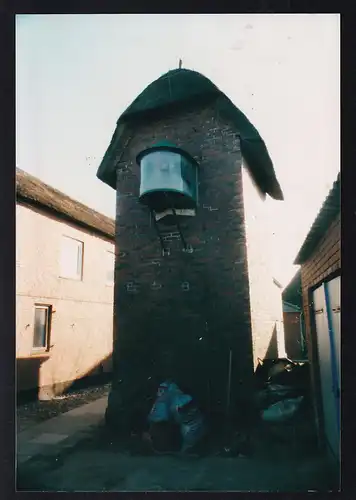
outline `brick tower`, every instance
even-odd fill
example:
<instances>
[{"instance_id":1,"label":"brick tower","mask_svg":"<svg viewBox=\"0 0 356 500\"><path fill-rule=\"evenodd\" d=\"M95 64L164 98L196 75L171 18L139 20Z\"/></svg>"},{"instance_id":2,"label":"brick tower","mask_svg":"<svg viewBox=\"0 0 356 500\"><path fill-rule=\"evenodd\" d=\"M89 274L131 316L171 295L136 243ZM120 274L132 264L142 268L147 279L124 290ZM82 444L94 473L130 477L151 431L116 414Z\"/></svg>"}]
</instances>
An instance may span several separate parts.
<instances>
[{"instance_id":1,"label":"brick tower","mask_svg":"<svg viewBox=\"0 0 356 500\"><path fill-rule=\"evenodd\" d=\"M265 229L263 203L266 194L280 201L283 196L264 142L252 124L212 82L197 72L179 68L169 72L150 84L133 102L118 120L116 130L98 171L98 177L117 191L116 229L116 260L114 314L114 378L107 411L107 421L123 429L128 429L136 417L143 419L148 412L158 384L168 377L196 398L204 411L219 414L238 412L251 394L253 370L258 357L262 358L275 347L273 355L278 355L278 344L283 335L281 294L270 273L267 247L269 236ZM170 206L150 206L143 194L158 191L157 200L170 200ZM180 194L171 198L172 192L188 190L194 203L179 205ZM157 150L148 168L140 159ZM176 181L182 187L171 189Z\"/></svg>"}]
</instances>

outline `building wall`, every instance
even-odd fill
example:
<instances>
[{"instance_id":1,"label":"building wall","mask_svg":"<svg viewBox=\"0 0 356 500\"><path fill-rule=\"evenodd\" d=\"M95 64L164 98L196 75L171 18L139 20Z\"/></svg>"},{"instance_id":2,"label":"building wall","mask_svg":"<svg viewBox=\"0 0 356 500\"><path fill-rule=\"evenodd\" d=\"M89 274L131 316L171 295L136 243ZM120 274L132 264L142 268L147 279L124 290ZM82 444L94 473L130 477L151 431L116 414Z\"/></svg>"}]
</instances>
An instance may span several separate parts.
<instances>
[{"instance_id":1,"label":"building wall","mask_svg":"<svg viewBox=\"0 0 356 500\"><path fill-rule=\"evenodd\" d=\"M340 225L340 215L338 215L325 233L324 236L311 256L301 267L301 273L303 300L303 305L305 317L307 339L310 339L310 313L312 305L309 302L309 298L308 293L310 289L328 278L327 277L341 268Z\"/></svg>"},{"instance_id":2,"label":"building wall","mask_svg":"<svg viewBox=\"0 0 356 500\"><path fill-rule=\"evenodd\" d=\"M258 359L285 357L284 340L282 297L281 289L274 283L271 268L271 252L273 251L272 240L264 206L264 200L255 185L245 164L242 171L244 205L245 211L245 226L247 246L247 255L249 279L249 288L254 360L254 367L256 368Z\"/></svg>"},{"instance_id":3,"label":"building wall","mask_svg":"<svg viewBox=\"0 0 356 500\"><path fill-rule=\"evenodd\" d=\"M313 304L311 303L310 290L320 283L328 279L333 273L337 273L341 268L340 235L341 223L339 214L335 219L326 232L324 236L309 259L301 266L301 275L306 337L308 353L308 357L312 367L311 373L312 375L312 385L316 396L315 401L315 411L318 430L322 430L322 420L320 416L322 413L322 405L320 395L320 378L318 365L317 346L317 340L313 334L312 317Z\"/></svg>"},{"instance_id":4,"label":"building wall","mask_svg":"<svg viewBox=\"0 0 356 500\"><path fill-rule=\"evenodd\" d=\"M107 414L108 418L117 423L120 412L125 419L125 408L133 409L136 403L147 400L147 410L158 383L170 376L183 388L195 396L202 407L218 413L225 412L227 401L227 387L230 350L232 355L231 400L236 404L250 393L253 365L243 199L242 195L241 154L238 134L219 115L212 104L148 120L145 124L137 125L127 137L126 150L117 152L117 241L120 251L116 272L115 311L116 322L114 356L118 362ZM183 251L176 228L166 228L164 235L165 244L170 247L170 254L163 257L159 241L147 209L139 203L139 170L135 159L138 152L166 138L190 153L199 162L199 207L196 215L181 223L184 236L193 251L189 253ZM183 282L189 283L189 291L182 291Z\"/></svg>"},{"instance_id":5,"label":"building wall","mask_svg":"<svg viewBox=\"0 0 356 500\"><path fill-rule=\"evenodd\" d=\"M59 392L72 383L76 379L103 371L111 371L112 336L113 285L107 285L107 264L106 251L114 251L115 244L69 223L63 222L39 210L25 204L18 204L16 212L17 253L16 282L16 349L18 373L17 377L18 391L33 389L35 384L44 388L43 393ZM84 242L83 281L60 278L60 256L62 234ZM34 328L34 307L36 303L51 305L53 309L49 351L41 354L35 354L32 348Z\"/></svg>"},{"instance_id":6,"label":"building wall","mask_svg":"<svg viewBox=\"0 0 356 500\"><path fill-rule=\"evenodd\" d=\"M298 360L304 358L303 348L301 338L301 312L284 312L283 315L284 320L285 342L285 348L287 356L292 359Z\"/></svg>"}]
</instances>

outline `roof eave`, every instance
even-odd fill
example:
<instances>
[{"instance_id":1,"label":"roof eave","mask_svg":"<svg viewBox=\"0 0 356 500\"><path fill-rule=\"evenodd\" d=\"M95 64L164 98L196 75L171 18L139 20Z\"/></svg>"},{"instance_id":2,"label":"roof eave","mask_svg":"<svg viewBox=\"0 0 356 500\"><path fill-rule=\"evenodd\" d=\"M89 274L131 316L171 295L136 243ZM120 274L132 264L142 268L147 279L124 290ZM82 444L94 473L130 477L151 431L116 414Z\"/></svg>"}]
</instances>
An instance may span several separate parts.
<instances>
[{"instance_id":1,"label":"roof eave","mask_svg":"<svg viewBox=\"0 0 356 500\"><path fill-rule=\"evenodd\" d=\"M216 103L218 112L225 115L237 128L240 136L241 144L241 152L249 165L251 171L254 170L257 183L263 192L267 194L272 198L279 201L284 201L283 193L275 174L272 161L269 155L266 145L257 130L244 113L235 106L230 99L209 80L199 73L189 70L183 70L186 72L195 73L209 82L209 89L204 88L204 94L190 95L182 100L181 95L178 102L186 104L190 101L196 103L196 99L208 99L217 98ZM118 143L123 134L123 129L120 127L125 127L125 124L143 115L147 116L149 113L172 106L177 106L177 100L169 100L156 108L148 107L137 110L135 106L146 92L169 75L167 74L150 83L122 114L117 122L117 126L109 146L101 163L97 172L97 177L112 188L116 189L116 174L114 164L114 158Z\"/></svg>"},{"instance_id":2,"label":"roof eave","mask_svg":"<svg viewBox=\"0 0 356 500\"><path fill-rule=\"evenodd\" d=\"M102 237L114 240L115 236L115 221L108 217L73 199L37 178L16 167L16 201L33 207L38 208L47 213L54 215L59 218L70 221L78 226L88 229Z\"/></svg>"},{"instance_id":3,"label":"roof eave","mask_svg":"<svg viewBox=\"0 0 356 500\"><path fill-rule=\"evenodd\" d=\"M106 184L110 187L116 190L116 174L115 170L113 170L108 162L103 160L100 165L99 167L96 175L98 179Z\"/></svg>"},{"instance_id":4,"label":"roof eave","mask_svg":"<svg viewBox=\"0 0 356 500\"><path fill-rule=\"evenodd\" d=\"M323 204L308 233L294 261L294 265L303 265L310 257L316 248L321 239L325 233L325 231L328 227L335 219L340 212L340 173L339 173L336 180L333 185L333 186Z\"/></svg>"},{"instance_id":5,"label":"roof eave","mask_svg":"<svg viewBox=\"0 0 356 500\"><path fill-rule=\"evenodd\" d=\"M241 142L241 152L247 163L254 171L259 170L264 178L269 167L273 168L273 164L263 140L256 141L240 138ZM119 120L114 134L101 163L98 168L96 176L100 180L112 188L116 190L116 174L113 157L120 138L123 132L123 128L124 124ZM265 192L273 199L277 201L284 201L284 196L279 183L275 175L272 177L263 182ZM257 141L261 154L253 152L257 145Z\"/></svg>"}]
</instances>

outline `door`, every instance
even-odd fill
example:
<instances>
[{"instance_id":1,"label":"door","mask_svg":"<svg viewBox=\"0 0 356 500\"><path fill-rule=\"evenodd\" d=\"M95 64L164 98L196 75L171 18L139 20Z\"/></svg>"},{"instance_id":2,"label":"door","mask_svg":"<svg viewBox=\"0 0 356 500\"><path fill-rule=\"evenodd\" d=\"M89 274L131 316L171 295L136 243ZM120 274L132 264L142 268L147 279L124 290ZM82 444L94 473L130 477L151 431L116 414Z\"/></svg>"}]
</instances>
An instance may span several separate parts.
<instances>
[{"instance_id":1,"label":"door","mask_svg":"<svg viewBox=\"0 0 356 500\"><path fill-rule=\"evenodd\" d=\"M329 282L324 283L313 292L313 300L315 319L320 373L324 422L326 439L329 447L335 457L339 460L340 432L340 316L341 312L340 303L340 276Z\"/></svg>"},{"instance_id":2,"label":"door","mask_svg":"<svg viewBox=\"0 0 356 500\"><path fill-rule=\"evenodd\" d=\"M340 298L340 277L338 277L327 283L328 290L329 294L330 310L335 343L336 359L336 365L339 384L340 385L341 376L340 369L340 338L341 340L340 329L341 303Z\"/></svg>"}]
</instances>

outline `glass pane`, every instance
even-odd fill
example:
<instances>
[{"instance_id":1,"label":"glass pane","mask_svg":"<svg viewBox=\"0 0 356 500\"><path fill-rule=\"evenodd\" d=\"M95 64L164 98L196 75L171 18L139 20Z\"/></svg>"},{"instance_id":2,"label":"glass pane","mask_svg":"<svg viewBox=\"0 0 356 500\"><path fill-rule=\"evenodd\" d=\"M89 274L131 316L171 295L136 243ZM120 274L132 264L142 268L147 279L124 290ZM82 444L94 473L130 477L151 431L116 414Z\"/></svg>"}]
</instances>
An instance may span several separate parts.
<instances>
[{"instance_id":1,"label":"glass pane","mask_svg":"<svg viewBox=\"0 0 356 500\"><path fill-rule=\"evenodd\" d=\"M151 190L182 190L181 163L181 157L179 154L166 151L157 151L144 157L141 162L141 176L140 195Z\"/></svg>"},{"instance_id":2,"label":"glass pane","mask_svg":"<svg viewBox=\"0 0 356 500\"><path fill-rule=\"evenodd\" d=\"M48 308L35 308L35 323L34 334L33 347L37 348L46 347L47 326Z\"/></svg>"},{"instance_id":3,"label":"glass pane","mask_svg":"<svg viewBox=\"0 0 356 500\"><path fill-rule=\"evenodd\" d=\"M81 242L77 241L77 271L77 276L81 278L82 276L82 255L83 245Z\"/></svg>"},{"instance_id":4,"label":"glass pane","mask_svg":"<svg viewBox=\"0 0 356 500\"><path fill-rule=\"evenodd\" d=\"M186 182L186 183L191 185L196 183L196 175L195 166L194 166L184 158L182 158L182 177Z\"/></svg>"},{"instance_id":5,"label":"glass pane","mask_svg":"<svg viewBox=\"0 0 356 500\"><path fill-rule=\"evenodd\" d=\"M197 201L197 181L196 174L197 176L196 168L193 164L189 162L184 158L182 158L182 169L183 187L185 193L190 195L193 199Z\"/></svg>"},{"instance_id":6,"label":"glass pane","mask_svg":"<svg viewBox=\"0 0 356 500\"><path fill-rule=\"evenodd\" d=\"M76 274L76 251L73 256L73 246L72 242L69 238L63 237L62 244L61 267L61 274L66 277L70 277ZM75 262L75 268L73 265Z\"/></svg>"},{"instance_id":7,"label":"glass pane","mask_svg":"<svg viewBox=\"0 0 356 500\"><path fill-rule=\"evenodd\" d=\"M68 237L63 236L62 241L61 264L61 276L71 278L82 278L82 257L83 243Z\"/></svg>"}]
</instances>

